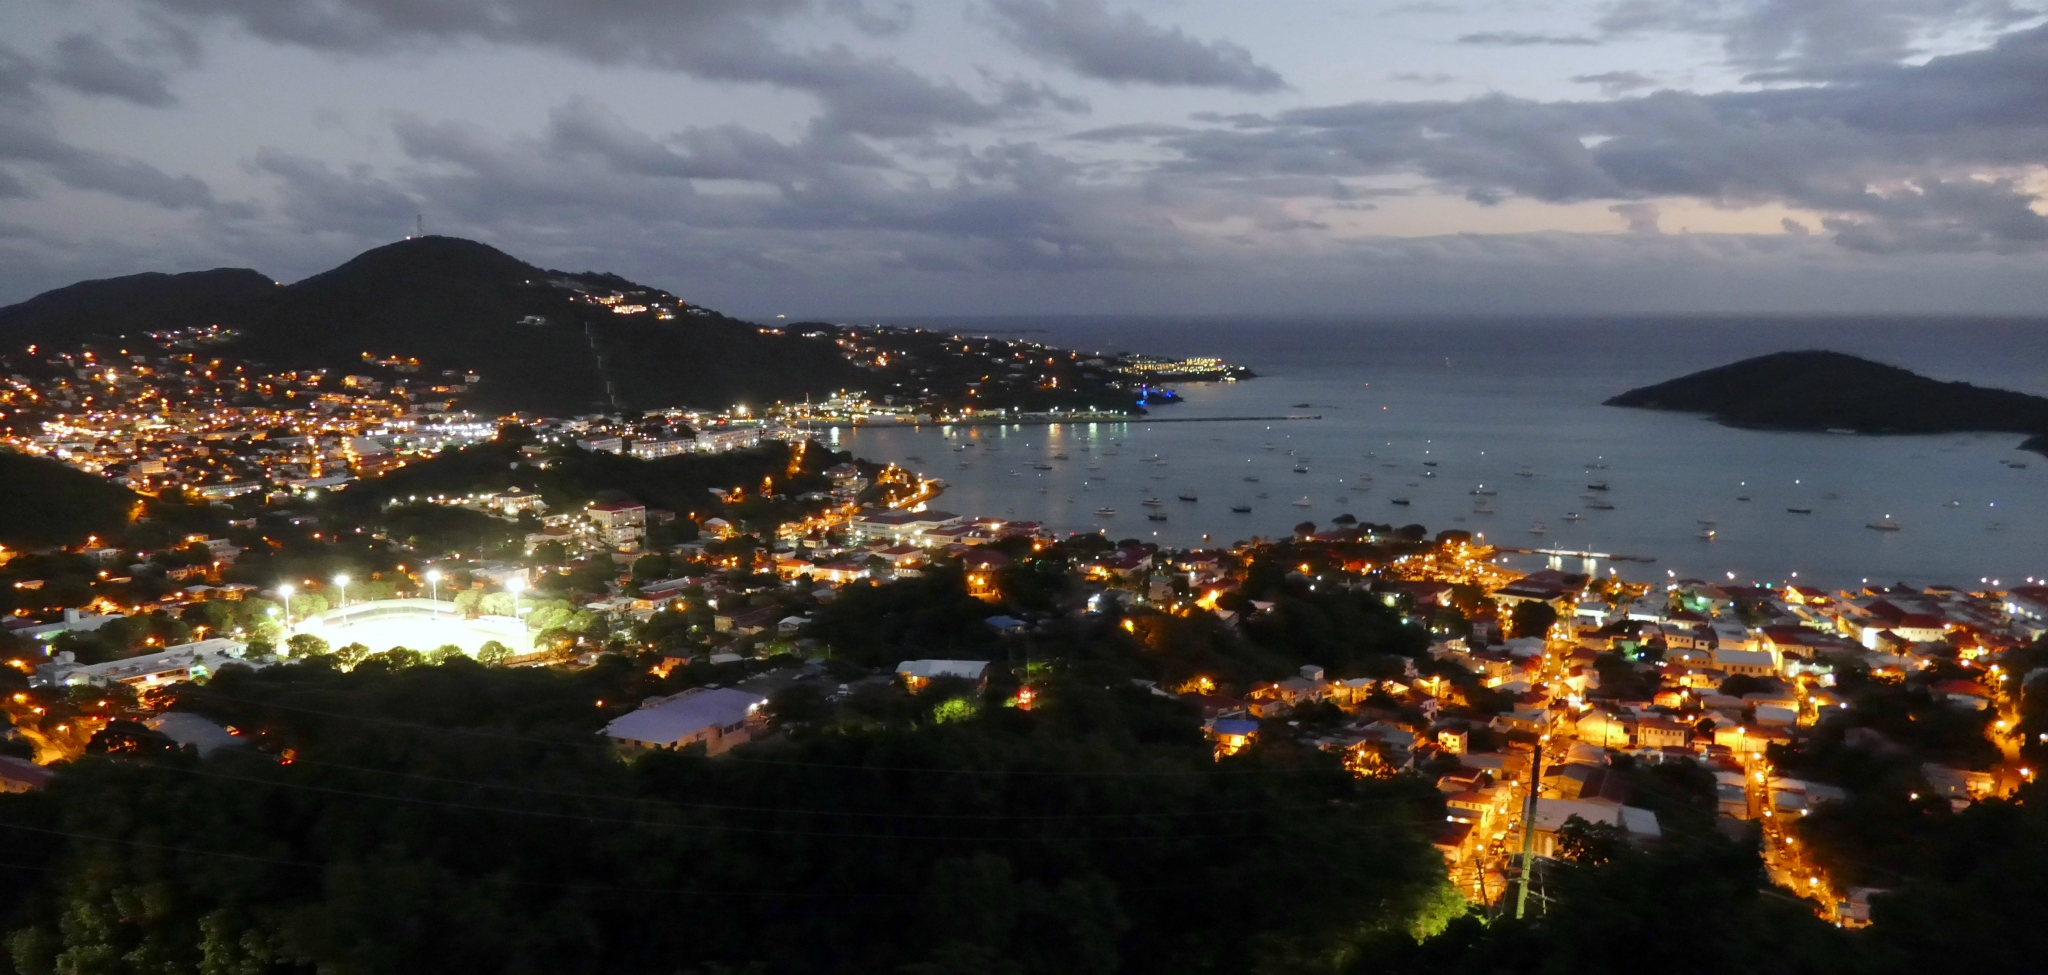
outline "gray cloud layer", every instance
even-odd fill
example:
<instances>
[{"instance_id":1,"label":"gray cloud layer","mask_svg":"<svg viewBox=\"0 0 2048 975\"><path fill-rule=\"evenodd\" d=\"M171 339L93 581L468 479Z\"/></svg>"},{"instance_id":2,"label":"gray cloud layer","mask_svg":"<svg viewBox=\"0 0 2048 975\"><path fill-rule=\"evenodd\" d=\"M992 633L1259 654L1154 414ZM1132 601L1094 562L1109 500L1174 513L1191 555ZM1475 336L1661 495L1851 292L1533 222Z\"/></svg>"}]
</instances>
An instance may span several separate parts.
<instances>
[{"instance_id":1,"label":"gray cloud layer","mask_svg":"<svg viewBox=\"0 0 2048 975\"><path fill-rule=\"evenodd\" d=\"M1088 77L1115 82L1228 88L1255 93L1274 92L1287 86L1277 71L1255 62L1248 50L1227 41L1203 42L1176 28L1159 27L1132 11L1116 16L1102 0L990 0L990 7L1001 17L1004 34L1022 49Z\"/></svg>"},{"instance_id":2,"label":"gray cloud layer","mask_svg":"<svg viewBox=\"0 0 2048 975\"><path fill-rule=\"evenodd\" d=\"M2008 35L1991 48L1932 60L1923 66L1888 66L1854 71L1831 84L1706 96L1670 91L1620 101L1540 103L1495 95L1461 102L1362 103L1238 120L1235 127L1164 139L1184 156L1172 168L1187 173L1251 175L1287 172L1346 177L1418 173L1485 203L1520 196L1553 202L1681 196L1733 207L1777 202L1830 214L1828 226L1846 246L1869 250L2029 249L2048 242L2048 225L2016 173L2048 156L2048 26Z\"/></svg>"},{"instance_id":3,"label":"gray cloud layer","mask_svg":"<svg viewBox=\"0 0 2048 975\"><path fill-rule=\"evenodd\" d=\"M322 50L376 53L468 42L548 49L594 63L643 66L718 81L764 84L808 93L824 107L817 124L825 130L881 136L918 136L944 127L975 125L1050 106L1071 109L1078 104L1041 86L1020 82L1000 83L993 97L983 98L952 84L933 81L891 59L862 56L839 44L798 52L785 49L770 38L766 25L810 7L807 0L616 0L597 9L576 0L140 0L168 13L199 21L225 20L268 40ZM868 32L886 34L907 24L907 7L878 12L865 4L840 2L831 7Z\"/></svg>"},{"instance_id":4,"label":"gray cloud layer","mask_svg":"<svg viewBox=\"0 0 2048 975\"><path fill-rule=\"evenodd\" d=\"M49 66L0 45L0 197L23 197L36 195L24 173L32 172L71 188L96 192L167 209L209 209L219 206L209 186L194 177L169 174L141 160L76 146L60 137L39 86L57 84L95 94L109 94L150 105L168 104L169 96L159 77L144 72L94 41L73 36L59 43Z\"/></svg>"},{"instance_id":5,"label":"gray cloud layer","mask_svg":"<svg viewBox=\"0 0 2048 975\"><path fill-rule=\"evenodd\" d=\"M180 214L190 231L154 245L68 243L47 229L0 222L0 290L62 283L82 274L248 262L289 277L405 232L420 211L441 231L476 235L553 265L615 268L758 311L770 295L825 307L919 310L1116 307L1139 296L1159 307L1310 305L1400 294L1417 307L1437 302L1622 303L1639 282L1664 282L1664 295L1712 302L1711 282L1748 281L1744 295L1794 295L1807 270L1864 283L1857 295L1926 299L1900 283L1971 266L2021 274L2048 252L2048 220L2036 211L2048 134L2048 27L2012 31L1990 46L1917 65L1898 63L1933 31L2012 22L2012 7L1982 0L1866 0L1867 24L1842 0L1619 0L1587 34L1489 32L1461 37L1465 46L1580 46L1670 30L1716 38L1732 62L1777 86L1729 93L1642 92L1654 79L1625 69L1575 76L1606 99L1541 101L1509 97L1363 102L1236 115L1159 113L1031 142L1013 119L1045 121L1084 106L1040 82L985 73L966 88L871 52L922 22L889 0L613 0L596 13L582 0L129 0L170 21L139 41L70 34L39 55L0 50L0 200L85 190ZM820 105L809 126L656 128L630 123L599 98L563 97L534 131L512 134L418 110L387 115L393 156L374 166L283 148L232 147L252 182L228 189L66 141L50 104L115 99L152 108L174 105L174 68L199 56L184 28L220 22L280 44L362 56L454 45L513 45L581 59L809 93ZM1263 93L1286 83L1247 52L1087 0L983 0L981 19L1038 57L1107 83ZM1447 194L1490 205L1519 199L1569 205L1628 234L1460 234L1399 238L1365 235L1351 225L1378 207L1423 213ZM1733 209L1774 204L1802 212L1771 235L1682 234L1674 199ZM847 45L788 46L777 27L803 10L839 21ZM229 191L268 200L261 208L220 198ZM1606 274L1630 287L1588 292ZM1449 79L1406 71L1417 84Z\"/></svg>"},{"instance_id":6,"label":"gray cloud layer","mask_svg":"<svg viewBox=\"0 0 2048 975\"><path fill-rule=\"evenodd\" d=\"M1701 33L1719 37L1731 63L1766 77L1813 77L1847 67L1892 63L1917 53L1927 35L1956 27L2010 27L2043 14L2039 7L2011 0L1615 0L1600 18L1599 25L1611 37L1659 30Z\"/></svg>"},{"instance_id":7,"label":"gray cloud layer","mask_svg":"<svg viewBox=\"0 0 2048 975\"><path fill-rule=\"evenodd\" d=\"M1599 38L1583 35L1562 35L1512 31L1489 31L1465 34L1457 38L1456 43L1471 46L1516 47L1554 46L1596 46L1603 42Z\"/></svg>"},{"instance_id":8,"label":"gray cloud layer","mask_svg":"<svg viewBox=\"0 0 2048 975\"><path fill-rule=\"evenodd\" d=\"M56 44L49 77L54 81L84 93L117 97L149 107L168 107L177 101L168 88L169 76L165 70L126 58L98 39L85 34L76 34L64 38Z\"/></svg>"}]
</instances>

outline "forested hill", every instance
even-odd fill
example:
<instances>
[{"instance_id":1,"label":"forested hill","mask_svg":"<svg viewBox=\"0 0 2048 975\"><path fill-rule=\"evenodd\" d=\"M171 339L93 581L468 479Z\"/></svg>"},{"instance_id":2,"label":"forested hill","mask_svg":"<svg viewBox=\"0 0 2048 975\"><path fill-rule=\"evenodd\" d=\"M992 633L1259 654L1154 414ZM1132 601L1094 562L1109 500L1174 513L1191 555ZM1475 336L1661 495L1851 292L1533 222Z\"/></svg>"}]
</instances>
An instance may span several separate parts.
<instances>
[{"instance_id":1,"label":"forested hill","mask_svg":"<svg viewBox=\"0 0 2048 975\"><path fill-rule=\"evenodd\" d=\"M0 310L0 334L10 344L45 343L73 343L150 331L202 327L234 319L278 290L278 284L258 271L245 268L222 268L178 274L146 273L82 282L49 291Z\"/></svg>"},{"instance_id":2,"label":"forested hill","mask_svg":"<svg viewBox=\"0 0 2048 975\"><path fill-rule=\"evenodd\" d=\"M1751 358L1627 392L1607 400L1605 405L1704 413L1725 424L1736 427L1811 431L1846 430L1865 433L2009 432L2048 435L2048 398L1955 382L1942 382L1896 367L1837 352L1816 350L1782 352ZM2029 447L2048 446L2038 435Z\"/></svg>"},{"instance_id":3,"label":"forested hill","mask_svg":"<svg viewBox=\"0 0 2048 975\"><path fill-rule=\"evenodd\" d=\"M0 503L0 545L21 549L82 543L91 535L109 536L127 525L142 499L122 486L57 461L0 449L0 485L4 485L4 503Z\"/></svg>"},{"instance_id":4,"label":"forested hill","mask_svg":"<svg viewBox=\"0 0 2048 975\"><path fill-rule=\"evenodd\" d=\"M616 407L721 406L797 398L865 385L866 374L847 361L830 339L766 334L756 326L693 306L669 292L607 274L546 271L478 242L430 235L375 248L331 270L282 287L255 271L227 269L183 275L142 275L73 284L0 311L0 340L10 345L83 341L145 331L221 324L239 333L224 351L279 366L357 369L365 356L416 358L426 370L459 369L484 377L474 390L475 406L563 414Z\"/></svg>"}]
</instances>

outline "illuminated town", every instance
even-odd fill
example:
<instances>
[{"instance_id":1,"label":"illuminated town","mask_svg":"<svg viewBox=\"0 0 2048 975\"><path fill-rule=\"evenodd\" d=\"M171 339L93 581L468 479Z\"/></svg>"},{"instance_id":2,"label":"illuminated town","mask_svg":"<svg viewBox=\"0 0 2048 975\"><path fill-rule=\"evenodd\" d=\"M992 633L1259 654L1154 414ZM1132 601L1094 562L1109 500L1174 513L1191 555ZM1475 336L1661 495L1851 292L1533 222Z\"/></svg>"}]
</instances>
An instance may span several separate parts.
<instances>
[{"instance_id":1,"label":"illuminated town","mask_svg":"<svg viewBox=\"0 0 2048 975\"><path fill-rule=\"evenodd\" d=\"M478 417L458 409L471 375L419 376L417 363L365 355L365 374L275 373L206 355L210 335L175 333L119 352L26 353L9 360L9 389L10 445L134 489L138 525L176 516L203 530L158 538L154 548L94 536L79 545L0 551L15 690L1 703L28 758L0 766L9 789L40 789L60 766L139 726L176 743L245 747L248 733L165 710L181 692L237 668L407 669L465 657L492 666L583 670L624 658L666 688L734 686L754 701L737 720L699 728L654 720L673 690L622 705L607 733L625 751L702 746L714 755L778 733L766 703L809 680L837 684L825 707L862 693L920 694L935 686L980 688L1009 707L1036 707L1060 645L1113 645L1137 686L1181 703L1220 763L1275 749L1333 754L1356 777L1433 782L1438 811L1432 839L1453 889L1481 911L1521 911L1546 896L1544 867L1600 841L1652 848L1674 827L1756 838L1770 880L1830 924L1869 925L1872 880L1835 875L1804 826L1852 793L1812 771L1819 749L1876 751L1911 761L1904 802L1950 812L2011 794L2035 775L2023 753L2019 692L2048 621L2048 587L1835 591L1675 579L1627 583L1614 571L1522 570L1472 533L1363 523L1301 524L1291 537L1188 550L942 510L944 481L896 466L866 463L811 439L811 424L895 420L895 409L854 394L800 406L572 418ZM856 665L840 641L896 588L959 605L973 631L955 656ZM1347 619L1353 629L1275 674L1290 632L1306 617ZM1875 730L1857 709L1907 707L1928 739ZM667 508L632 485L655 475L700 485ZM842 340L854 357L885 354L855 335Z\"/></svg>"}]
</instances>

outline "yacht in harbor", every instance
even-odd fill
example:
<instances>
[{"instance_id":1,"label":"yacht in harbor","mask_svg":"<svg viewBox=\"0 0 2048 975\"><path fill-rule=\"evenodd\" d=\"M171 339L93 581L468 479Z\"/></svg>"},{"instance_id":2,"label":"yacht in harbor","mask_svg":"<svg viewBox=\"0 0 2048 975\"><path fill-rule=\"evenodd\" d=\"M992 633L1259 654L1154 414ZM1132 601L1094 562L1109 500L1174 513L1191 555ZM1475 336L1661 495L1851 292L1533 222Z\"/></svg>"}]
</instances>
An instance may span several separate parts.
<instances>
[{"instance_id":1,"label":"yacht in harbor","mask_svg":"<svg viewBox=\"0 0 2048 975\"><path fill-rule=\"evenodd\" d=\"M1884 518L1868 523L1866 527L1876 530L1885 531L1902 531L1902 525L1891 516L1887 514Z\"/></svg>"}]
</instances>

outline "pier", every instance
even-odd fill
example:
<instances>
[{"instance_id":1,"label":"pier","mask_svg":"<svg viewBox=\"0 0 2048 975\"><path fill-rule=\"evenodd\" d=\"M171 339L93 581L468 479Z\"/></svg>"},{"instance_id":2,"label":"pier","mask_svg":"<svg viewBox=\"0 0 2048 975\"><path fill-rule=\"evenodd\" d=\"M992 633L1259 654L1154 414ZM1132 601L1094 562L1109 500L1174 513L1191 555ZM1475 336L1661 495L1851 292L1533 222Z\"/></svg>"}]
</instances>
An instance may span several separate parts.
<instances>
[{"instance_id":1,"label":"pier","mask_svg":"<svg viewBox=\"0 0 2048 975\"><path fill-rule=\"evenodd\" d=\"M1554 549L1537 549L1496 546L1496 551L1520 554L1534 554L1547 556L1549 568L1562 570L1564 561L1569 558L1581 558L1584 572L1589 575L1596 574L1598 563L1603 560L1610 562L1628 562L1651 563L1656 561L1655 557Z\"/></svg>"}]
</instances>

